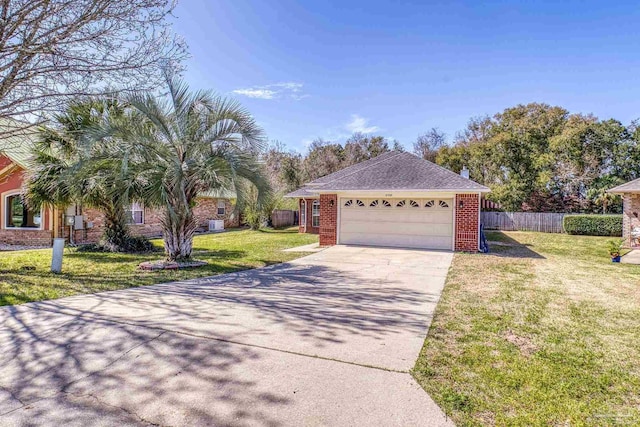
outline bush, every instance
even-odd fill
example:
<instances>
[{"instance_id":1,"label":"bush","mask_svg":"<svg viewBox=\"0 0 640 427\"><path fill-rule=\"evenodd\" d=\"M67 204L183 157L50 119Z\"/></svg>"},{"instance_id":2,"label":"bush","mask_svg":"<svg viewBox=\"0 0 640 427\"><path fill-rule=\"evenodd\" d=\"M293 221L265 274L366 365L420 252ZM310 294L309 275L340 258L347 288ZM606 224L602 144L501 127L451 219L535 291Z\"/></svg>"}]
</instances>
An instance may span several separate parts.
<instances>
[{"instance_id":1,"label":"bush","mask_svg":"<svg viewBox=\"0 0 640 427\"><path fill-rule=\"evenodd\" d=\"M136 253L142 253L154 251L154 246L149 240L149 239L143 236L128 236L122 246L116 247L105 242L104 241L97 244L88 244L79 246L77 250L80 252L113 252Z\"/></svg>"},{"instance_id":2,"label":"bush","mask_svg":"<svg viewBox=\"0 0 640 427\"><path fill-rule=\"evenodd\" d=\"M563 226L566 233L572 235L612 236L622 236L622 215L589 215L584 214L580 215L566 215L563 219Z\"/></svg>"}]
</instances>

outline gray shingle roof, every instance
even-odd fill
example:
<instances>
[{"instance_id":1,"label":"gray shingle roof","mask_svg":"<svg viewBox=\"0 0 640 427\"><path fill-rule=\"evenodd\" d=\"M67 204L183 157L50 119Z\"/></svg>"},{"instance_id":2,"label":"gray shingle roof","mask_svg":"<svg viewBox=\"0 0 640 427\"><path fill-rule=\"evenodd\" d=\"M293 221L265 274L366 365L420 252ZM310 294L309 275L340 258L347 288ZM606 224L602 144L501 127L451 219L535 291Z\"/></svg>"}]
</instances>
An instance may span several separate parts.
<instances>
[{"instance_id":1,"label":"gray shingle roof","mask_svg":"<svg viewBox=\"0 0 640 427\"><path fill-rule=\"evenodd\" d=\"M489 192L489 188L442 167L409 153L393 151L349 167L311 182L301 189L306 193L313 195L320 191L395 190L442 191L472 191ZM298 191L286 195L290 197L305 197Z\"/></svg>"},{"instance_id":2,"label":"gray shingle roof","mask_svg":"<svg viewBox=\"0 0 640 427\"><path fill-rule=\"evenodd\" d=\"M617 193L636 192L640 192L640 178L628 182L620 185L610 189L606 192L613 193Z\"/></svg>"},{"instance_id":3,"label":"gray shingle roof","mask_svg":"<svg viewBox=\"0 0 640 427\"><path fill-rule=\"evenodd\" d=\"M28 167L31 156L31 152L36 136L35 129L21 131L20 128L26 126L10 119L0 119L0 129L7 131L8 134L0 137L0 155L5 155L15 163L24 168Z\"/></svg>"},{"instance_id":4,"label":"gray shingle roof","mask_svg":"<svg viewBox=\"0 0 640 427\"><path fill-rule=\"evenodd\" d=\"M306 186L305 186L292 192L285 195L285 197L296 198L316 197L317 193L312 192L310 187Z\"/></svg>"}]
</instances>

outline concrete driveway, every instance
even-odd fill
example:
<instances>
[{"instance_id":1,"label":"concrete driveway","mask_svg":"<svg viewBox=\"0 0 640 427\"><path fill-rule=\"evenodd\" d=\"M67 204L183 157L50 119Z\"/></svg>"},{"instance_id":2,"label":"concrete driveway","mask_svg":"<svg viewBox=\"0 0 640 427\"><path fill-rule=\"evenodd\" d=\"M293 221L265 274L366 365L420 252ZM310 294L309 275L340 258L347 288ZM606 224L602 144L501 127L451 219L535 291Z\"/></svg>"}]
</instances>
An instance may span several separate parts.
<instances>
[{"instance_id":1,"label":"concrete driveway","mask_svg":"<svg viewBox=\"0 0 640 427\"><path fill-rule=\"evenodd\" d=\"M0 338L0 424L69 426L102 425L312 426L319 425L439 426L452 424L409 374L423 343L453 255L447 252L337 246L285 264L208 278L61 299L2 308Z\"/></svg>"}]
</instances>

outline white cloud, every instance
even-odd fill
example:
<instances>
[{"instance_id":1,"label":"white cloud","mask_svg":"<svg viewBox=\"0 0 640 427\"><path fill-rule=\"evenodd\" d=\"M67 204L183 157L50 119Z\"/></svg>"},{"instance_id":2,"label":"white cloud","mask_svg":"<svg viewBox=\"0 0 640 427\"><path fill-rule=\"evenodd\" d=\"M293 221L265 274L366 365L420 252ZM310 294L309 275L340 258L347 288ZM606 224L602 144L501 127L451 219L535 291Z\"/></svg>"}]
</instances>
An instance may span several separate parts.
<instances>
[{"instance_id":1,"label":"white cloud","mask_svg":"<svg viewBox=\"0 0 640 427\"><path fill-rule=\"evenodd\" d=\"M369 120L357 114L352 114L350 122L346 124L346 128L353 133L358 132L365 133L372 133L378 131L380 128L377 126L368 126Z\"/></svg>"},{"instance_id":2,"label":"white cloud","mask_svg":"<svg viewBox=\"0 0 640 427\"><path fill-rule=\"evenodd\" d=\"M268 85L237 89L232 92L236 94L253 98L270 100L268 99L287 98L295 100L300 100L310 96L302 92L303 84L295 82L283 82Z\"/></svg>"},{"instance_id":3,"label":"white cloud","mask_svg":"<svg viewBox=\"0 0 640 427\"><path fill-rule=\"evenodd\" d=\"M234 93L252 98L265 99L272 99L276 93L275 91L264 89L238 89L233 91Z\"/></svg>"}]
</instances>

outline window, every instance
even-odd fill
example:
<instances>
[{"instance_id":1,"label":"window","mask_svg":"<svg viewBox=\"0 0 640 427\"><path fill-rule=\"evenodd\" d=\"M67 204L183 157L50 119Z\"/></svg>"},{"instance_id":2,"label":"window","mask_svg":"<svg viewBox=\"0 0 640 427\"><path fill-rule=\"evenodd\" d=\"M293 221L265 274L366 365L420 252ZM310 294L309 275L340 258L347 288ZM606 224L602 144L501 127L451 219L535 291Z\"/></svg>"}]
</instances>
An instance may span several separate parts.
<instances>
[{"instance_id":1,"label":"window","mask_svg":"<svg viewBox=\"0 0 640 427\"><path fill-rule=\"evenodd\" d=\"M133 203L131 206L131 224L139 225L144 224L144 207L141 205L137 203Z\"/></svg>"},{"instance_id":2,"label":"window","mask_svg":"<svg viewBox=\"0 0 640 427\"><path fill-rule=\"evenodd\" d=\"M413 207L419 207L419 203L414 200L410 200L410 206Z\"/></svg>"},{"instance_id":3,"label":"window","mask_svg":"<svg viewBox=\"0 0 640 427\"><path fill-rule=\"evenodd\" d=\"M384 207L391 207L391 203L389 201L385 200L383 200L382 203Z\"/></svg>"},{"instance_id":4,"label":"window","mask_svg":"<svg viewBox=\"0 0 640 427\"><path fill-rule=\"evenodd\" d=\"M441 200L439 202L439 206L442 208L448 208L449 206L445 201Z\"/></svg>"},{"instance_id":5,"label":"window","mask_svg":"<svg viewBox=\"0 0 640 427\"><path fill-rule=\"evenodd\" d=\"M319 227L320 225L320 203L318 200L314 200L313 204L312 205L312 227Z\"/></svg>"},{"instance_id":6,"label":"window","mask_svg":"<svg viewBox=\"0 0 640 427\"><path fill-rule=\"evenodd\" d=\"M426 202L425 206L426 208L430 208L434 206L435 202L434 200L430 200Z\"/></svg>"},{"instance_id":7,"label":"window","mask_svg":"<svg viewBox=\"0 0 640 427\"><path fill-rule=\"evenodd\" d=\"M39 229L41 226L41 212L30 210L24 202L21 194L6 195L5 202L5 222L6 228L28 228Z\"/></svg>"},{"instance_id":8,"label":"window","mask_svg":"<svg viewBox=\"0 0 640 427\"><path fill-rule=\"evenodd\" d=\"M220 215L225 215L226 211L226 204L224 200L218 200L217 205L217 214Z\"/></svg>"},{"instance_id":9,"label":"window","mask_svg":"<svg viewBox=\"0 0 640 427\"><path fill-rule=\"evenodd\" d=\"M369 205L369 207L377 207L379 202L377 201L379 200L373 200Z\"/></svg>"},{"instance_id":10,"label":"window","mask_svg":"<svg viewBox=\"0 0 640 427\"><path fill-rule=\"evenodd\" d=\"M353 200L347 200L344 204L345 207L349 207L352 206L353 202Z\"/></svg>"},{"instance_id":11,"label":"window","mask_svg":"<svg viewBox=\"0 0 640 427\"><path fill-rule=\"evenodd\" d=\"M396 205L396 207L404 207L406 202L404 201L406 200L403 200L399 201Z\"/></svg>"},{"instance_id":12,"label":"window","mask_svg":"<svg viewBox=\"0 0 640 427\"><path fill-rule=\"evenodd\" d=\"M356 200L356 203L358 207L365 207L365 206L364 202L360 200Z\"/></svg>"}]
</instances>

